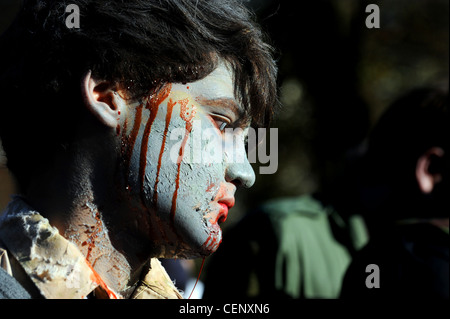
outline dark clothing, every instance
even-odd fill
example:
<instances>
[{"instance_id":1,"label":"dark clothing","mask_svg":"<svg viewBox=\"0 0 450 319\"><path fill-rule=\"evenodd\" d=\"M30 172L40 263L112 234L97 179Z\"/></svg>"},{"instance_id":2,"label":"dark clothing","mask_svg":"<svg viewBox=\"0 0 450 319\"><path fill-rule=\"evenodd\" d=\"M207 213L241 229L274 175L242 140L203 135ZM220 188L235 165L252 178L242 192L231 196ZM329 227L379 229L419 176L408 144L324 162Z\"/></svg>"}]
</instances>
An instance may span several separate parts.
<instances>
[{"instance_id":1,"label":"dark clothing","mask_svg":"<svg viewBox=\"0 0 450 319\"><path fill-rule=\"evenodd\" d=\"M31 299L31 297L28 293L19 283L16 279L8 274L5 270L0 267L0 299Z\"/></svg>"},{"instance_id":2,"label":"dark clothing","mask_svg":"<svg viewBox=\"0 0 450 319\"><path fill-rule=\"evenodd\" d=\"M418 223L416 224L391 226L377 233L377 237L371 237L369 244L356 255L346 273L341 294L342 298L427 298L449 298L449 234L442 229L428 223ZM367 288L365 279L374 272L366 272L366 267L370 264L376 264L379 269L379 288Z\"/></svg>"}]
</instances>

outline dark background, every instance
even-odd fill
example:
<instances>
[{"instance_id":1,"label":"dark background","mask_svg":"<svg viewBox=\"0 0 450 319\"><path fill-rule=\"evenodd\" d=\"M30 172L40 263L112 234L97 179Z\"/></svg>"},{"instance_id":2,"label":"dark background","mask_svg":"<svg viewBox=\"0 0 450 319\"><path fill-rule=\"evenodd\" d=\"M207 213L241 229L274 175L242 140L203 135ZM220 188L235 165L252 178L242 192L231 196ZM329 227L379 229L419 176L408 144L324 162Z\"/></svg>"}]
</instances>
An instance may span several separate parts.
<instances>
[{"instance_id":1,"label":"dark background","mask_svg":"<svg viewBox=\"0 0 450 319\"><path fill-rule=\"evenodd\" d=\"M278 128L279 138L279 168L275 175L259 175L253 188L238 195L239 204L234 215L252 208L264 200L313 192L321 189L324 180L331 180L341 171L343 158L360 144L389 103L412 88L429 85L448 86L449 50L449 0L390 0L378 1L344 0L285 1L279 0L253 0L248 2L254 10L276 49L279 68L280 99L284 108L272 126ZM369 3L377 4L380 9L380 29L367 29L365 22L368 15L365 10Z\"/></svg>"},{"instance_id":2,"label":"dark background","mask_svg":"<svg viewBox=\"0 0 450 319\"><path fill-rule=\"evenodd\" d=\"M248 211L267 199L304 194L320 190L324 180L331 180L341 171L343 157L363 141L366 135L388 104L400 95L415 87L427 85L448 85L449 51L449 0L386 0L374 1L352 0L251 0L246 2L255 12L259 21L272 41L279 67L280 98L283 108L272 127L278 128L278 171L272 175L258 175L258 164L254 165L258 180L252 189L238 191L237 202L224 226L226 241L226 230L237 221ZM4 208L14 190L14 183L5 166L6 160L0 150L0 210ZM18 9L20 0L0 0L0 33L8 26ZM377 4L380 9L380 29L368 29L365 24L366 16L365 7L371 3Z\"/></svg>"}]
</instances>

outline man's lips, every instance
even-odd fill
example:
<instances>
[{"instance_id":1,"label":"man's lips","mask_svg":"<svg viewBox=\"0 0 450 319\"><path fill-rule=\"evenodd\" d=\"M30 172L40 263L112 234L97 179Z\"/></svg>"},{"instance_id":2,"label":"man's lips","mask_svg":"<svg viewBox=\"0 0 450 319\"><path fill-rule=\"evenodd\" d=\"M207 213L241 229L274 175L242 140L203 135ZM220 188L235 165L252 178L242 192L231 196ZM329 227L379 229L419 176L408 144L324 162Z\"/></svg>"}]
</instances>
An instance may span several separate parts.
<instances>
[{"instance_id":1,"label":"man's lips","mask_svg":"<svg viewBox=\"0 0 450 319\"><path fill-rule=\"evenodd\" d=\"M219 213L217 217L217 223L222 223L226 221L228 215L228 211L229 209L227 205L223 203L219 203L220 208Z\"/></svg>"},{"instance_id":2,"label":"man's lips","mask_svg":"<svg viewBox=\"0 0 450 319\"><path fill-rule=\"evenodd\" d=\"M234 198L226 198L218 200L218 203L220 207L218 216L216 221L220 224L221 223L225 222L227 218L229 209L230 209L234 206L235 202Z\"/></svg>"}]
</instances>

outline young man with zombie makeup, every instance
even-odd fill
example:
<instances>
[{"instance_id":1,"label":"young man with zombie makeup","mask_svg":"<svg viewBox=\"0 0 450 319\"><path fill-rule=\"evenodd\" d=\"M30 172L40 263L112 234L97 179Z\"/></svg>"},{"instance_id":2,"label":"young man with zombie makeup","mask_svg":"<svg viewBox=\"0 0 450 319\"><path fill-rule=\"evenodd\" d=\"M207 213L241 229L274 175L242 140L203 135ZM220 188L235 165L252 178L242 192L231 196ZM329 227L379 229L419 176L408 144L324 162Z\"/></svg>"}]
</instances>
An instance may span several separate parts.
<instances>
[{"instance_id":1,"label":"young man with zombie makeup","mask_svg":"<svg viewBox=\"0 0 450 319\"><path fill-rule=\"evenodd\" d=\"M1 269L0 296L16 298L181 298L179 293L156 258L187 258L208 256L217 249L222 239L219 223L225 220L239 186L249 187L254 183L255 175L245 156L245 138L250 124L268 126L276 100L276 69L269 47L246 9L237 1L172 0L168 1L70 1L80 8L80 28L68 29L65 24L65 1L27 1L14 23L2 37L1 80L1 100L0 135L8 161L8 166L17 179L22 194L12 199L1 219L0 225ZM208 130L216 135L209 143L199 143L192 151L203 153L215 149L221 152L220 162L192 162L185 155L197 130ZM171 133L181 128L185 134L178 140L171 139ZM246 159L237 163L230 154Z\"/></svg>"}]
</instances>

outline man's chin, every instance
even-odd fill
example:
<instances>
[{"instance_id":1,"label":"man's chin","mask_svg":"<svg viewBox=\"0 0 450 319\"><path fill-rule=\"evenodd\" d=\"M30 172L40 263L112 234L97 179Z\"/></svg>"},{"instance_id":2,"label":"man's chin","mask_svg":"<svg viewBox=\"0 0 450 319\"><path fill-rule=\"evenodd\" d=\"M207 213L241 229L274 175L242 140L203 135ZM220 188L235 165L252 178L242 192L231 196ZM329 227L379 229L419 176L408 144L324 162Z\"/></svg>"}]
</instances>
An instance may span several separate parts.
<instances>
[{"instance_id":1,"label":"man's chin","mask_svg":"<svg viewBox=\"0 0 450 319\"><path fill-rule=\"evenodd\" d=\"M171 247L164 250L163 258L173 258L190 259L207 257L213 253L217 250L222 241L222 231L220 227L216 224L211 225L207 228L208 232L203 234L202 238L197 237L188 239L186 238L182 239L180 238L177 244Z\"/></svg>"},{"instance_id":2,"label":"man's chin","mask_svg":"<svg viewBox=\"0 0 450 319\"><path fill-rule=\"evenodd\" d=\"M222 241L222 231L220 227L216 224L215 224L208 227L208 232L206 238L201 244L197 242L196 244L191 246L190 249L186 250L180 253L187 255L187 258L200 258L207 257L216 251L220 245Z\"/></svg>"},{"instance_id":3,"label":"man's chin","mask_svg":"<svg viewBox=\"0 0 450 319\"><path fill-rule=\"evenodd\" d=\"M217 224L213 224L208 228L209 232L209 235L201 247L203 254L208 256L217 250L222 241L222 231L219 225Z\"/></svg>"}]
</instances>

